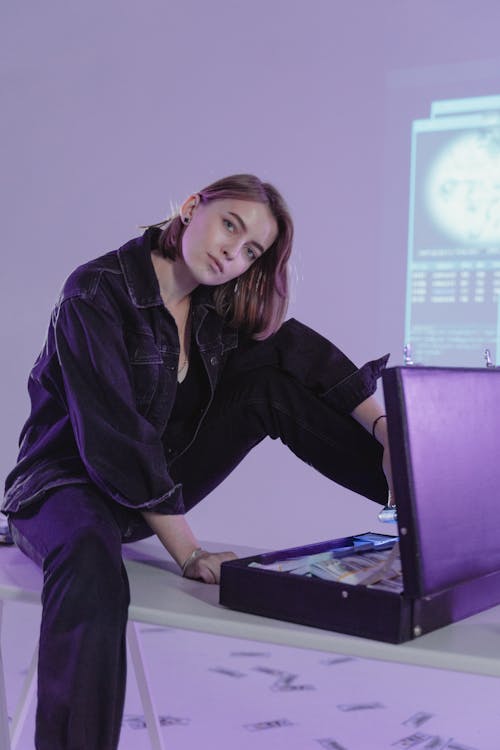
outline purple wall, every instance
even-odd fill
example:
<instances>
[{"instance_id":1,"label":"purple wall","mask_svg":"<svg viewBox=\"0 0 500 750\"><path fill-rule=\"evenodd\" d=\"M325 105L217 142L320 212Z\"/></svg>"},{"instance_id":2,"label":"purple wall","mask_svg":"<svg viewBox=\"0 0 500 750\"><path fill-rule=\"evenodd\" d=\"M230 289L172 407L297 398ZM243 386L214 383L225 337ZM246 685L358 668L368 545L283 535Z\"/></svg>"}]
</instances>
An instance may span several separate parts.
<instances>
[{"instance_id":1,"label":"purple wall","mask_svg":"<svg viewBox=\"0 0 500 750\"><path fill-rule=\"evenodd\" d=\"M288 199L296 220L295 281L291 313L328 335L359 362L392 350L394 363L400 363L403 330L410 125L413 117L426 117L432 99L500 92L498 37L500 6L497 0L343 0L170 1L38 3L30 1L4 7L0 43L2 63L2 130L4 189L2 304L3 389L0 472L5 475L15 459L17 435L27 410L26 377L42 343L49 314L63 279L75 265L116 246L137 233L137 226L166 216L170 204L216 177L235 171L252 171L276 183ZM376 507L341 490L303 466L282 447L267 441L190 517L201 538L277 547L375 527ZM310 512L304 516L302 495L311 498Z\"/></svg>"}]
</instances>

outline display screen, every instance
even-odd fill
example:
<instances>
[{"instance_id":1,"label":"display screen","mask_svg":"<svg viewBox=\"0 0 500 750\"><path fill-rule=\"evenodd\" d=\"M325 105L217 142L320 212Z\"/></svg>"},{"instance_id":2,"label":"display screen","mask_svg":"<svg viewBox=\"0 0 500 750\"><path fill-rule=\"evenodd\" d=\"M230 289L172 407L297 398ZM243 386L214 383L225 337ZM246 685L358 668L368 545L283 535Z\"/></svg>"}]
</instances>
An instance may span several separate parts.
<instances>
[{"instance_id":1,"label":"display screen","mask_svg":"<svg viewBox=\"0 0 500 750\"><path fill-rule=\"evenodd\" d=\"M500 95L436 102L432 104L430 118L413 121L412 138L407 291L405 325L405 342L411 346L410 357L415 364L478 367L484 366L484 351L488 349L494 362L500 357Z\"/></svg>"}]
</instances>

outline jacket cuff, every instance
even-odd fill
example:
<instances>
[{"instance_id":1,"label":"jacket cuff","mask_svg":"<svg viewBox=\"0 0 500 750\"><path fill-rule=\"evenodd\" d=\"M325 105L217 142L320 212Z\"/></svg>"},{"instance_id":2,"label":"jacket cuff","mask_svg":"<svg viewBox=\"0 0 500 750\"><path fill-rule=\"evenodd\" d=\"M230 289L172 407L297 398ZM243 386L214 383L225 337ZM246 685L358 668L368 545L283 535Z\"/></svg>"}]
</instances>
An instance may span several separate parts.
<instances>
[{"instance_id":1,"label":"jacket cuff","mask_svg":"<svg viewBox=\"0 0 500 750\"><path fill-rule=\"evenodd\" d=\"M386 365L390 355L386 355L378 359L370 361L325 392L321 396L328 404L341 413L350 414L357 406L374 393L377 387L377 381Z\"/></svg>"},{"instance_id":2,"label":"jacket cuff","mask_svg":"<svg viewBox=\"0 0 500 750\"><path fill-rule=\"evenodd\" d=\"M147 502L139 506L135 506L136 510L158 513L162 515L185 515L185 509L182 492L182 484L176 484L170 491L161 497Z\"/></svg>"}]
</instances>

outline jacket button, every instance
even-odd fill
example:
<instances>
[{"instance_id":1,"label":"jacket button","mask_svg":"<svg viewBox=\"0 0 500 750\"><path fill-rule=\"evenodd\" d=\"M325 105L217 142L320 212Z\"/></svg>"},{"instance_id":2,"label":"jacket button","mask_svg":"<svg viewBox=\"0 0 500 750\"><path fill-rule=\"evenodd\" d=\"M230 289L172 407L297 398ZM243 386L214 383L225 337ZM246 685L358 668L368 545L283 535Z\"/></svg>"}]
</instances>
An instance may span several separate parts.
<instances>
[{"instance_id":1,"label":"jacket button","mask_svg":"<svg viewBox=\"0 0 500 750\"><path fill-rule=\"evenodd\" d=\"M216 356L212 356L210 360L210 364L213 366L217 365L218 360Z\"/></svg>"}]
</instances>

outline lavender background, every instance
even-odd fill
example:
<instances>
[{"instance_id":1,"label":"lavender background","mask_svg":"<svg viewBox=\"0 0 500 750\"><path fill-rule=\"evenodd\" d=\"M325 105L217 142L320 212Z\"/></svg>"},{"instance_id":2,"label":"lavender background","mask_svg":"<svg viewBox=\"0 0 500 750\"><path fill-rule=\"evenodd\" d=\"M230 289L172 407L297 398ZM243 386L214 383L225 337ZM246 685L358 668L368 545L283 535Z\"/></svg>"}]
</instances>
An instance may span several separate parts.
<instances>
[{"instance_id":1,"label":"lavender background","mask_svg":"<svg viewBox=\"0 0 500 750\"><path fill-rule=\"evenodd\" d=\"M293 301L289 312L331 338L359 363L391 350L393 365L402 362L410 137L411 119L427 116L432 99L500 93L499 0L256 0L110 1L28 0L3 6L0 36L2 95L3 250L1 279L2 413L0 472L4 477L15 461L17 436L28 409L26 386L28 372L43 342L49 314L65 276L78 264L115 247L140 232L136 226L166 217L170 204L221 175L248 170L274 182L287 198L296 221ZM376 506L337 487L296 460L283 446L267 441L189 517L200 538L276 548L376 528Z\"/></svg>"}]
</instances>

